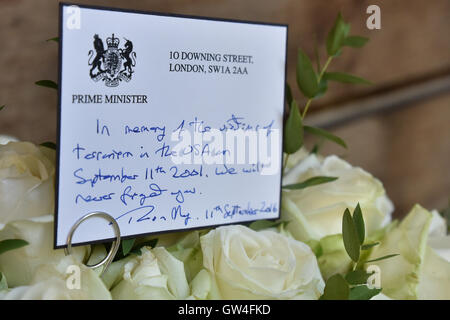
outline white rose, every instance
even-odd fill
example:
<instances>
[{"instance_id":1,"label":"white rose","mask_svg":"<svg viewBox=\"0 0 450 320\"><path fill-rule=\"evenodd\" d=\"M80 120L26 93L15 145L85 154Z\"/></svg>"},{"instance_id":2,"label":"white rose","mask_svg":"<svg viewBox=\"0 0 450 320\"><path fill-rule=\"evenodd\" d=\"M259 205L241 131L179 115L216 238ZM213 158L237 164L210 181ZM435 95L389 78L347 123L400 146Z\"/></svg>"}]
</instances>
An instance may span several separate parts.
<instances>
[{"instance_id":1,"label":"white rose","mask_svg":"<svg viewBox=\"0 0 450 320\"><path fill-rule=\"evenodd\" d=\"M105 271L102 276L102 279L108 289L110 290L114 287L123 279L124 269L125 264L129 262L130 260L134 259L134 255L128 255L128 256L122 259L115 261L109 265L109 267Z\"/></svg>"},{"instance_id":2,"label":"white rose","mask_svg":"<svg viewBox=\"0 0 450 320\"><path fill-rule=\"evenodd\" d=\"M185 233L184 237L180 239L177 243L172 246L167 248L170 253L179 260L183 262L186 275L188 282L192 281L192 280L202 268L203 264L202 257L202 253L200 243L200 231L194 231Z\"/></svg>"},{"instance_id":3,"label":"white rose","mask_svg":"<svg viewBox=\"0 0 450 320\"><path fill-rule=\"evenodd\" d=\"M186 299L201 300L207 300L209 297L218 299L219 295L216 287L214 295L210 292L212 292L211 277L209 273L206 269L201 269L197 274L191 282L190 284L191 290L191 296Z\"/></svg>"},{"instance_id":4,"label":"white rose","mask_svg":"<svg viewBox=\"0 0 450 320\"><path fill-rule=\"evenodd\" d=\"M447 235L447 223L445 219L439 214L437 210L431 211L432 219L430 224L428 242L428 246L432 248L436 254L437 254L448 262L450 262L450 235Z\"/></svg>"},{"instance_id":5,"label":"white rose","mask_svg":"<svg viewBox=\"0 0 450 320\"><path fill-rule=\"evenodd\" d=\"M309 151L305 148L303 147L293 154L289 154L288 161L287 160L285 172L288 173L293 169L295 168L302 162L311 155ZM313 156L316 157L316 155Z\"/></svg>"},{"instance_id":6,"label":"white rose","mask_svg":"<svg viewBox=\"0 0 450 320\"><path fill-rule=\"evenodd\" d=\"M10 142L5 145L0 145L0 230L2 225L14 220L40 216L53 213L54 209L54 177L55 169L54 164L55 152L49 148L38 146L28 142Z\"/></svg>"},{"instance_id":7,"label":"white rose","mask_svg":"<svg viewBox=\"0 0 450 320\"><path fill-rule=\"evenodd\" d=\"M282 200L282 220L288 220L287 228L297 240L304 241L313 239L318 240L324 236L341 233L342 223L342 215L346 208L355 208L359 202L363 213L366 229L366 234L370 235L375 231L390 222L393 209L393 205L386 195L383 186L379 180L360 168L353 167L348 163L336 156L329 156L322 160L315 155L311 155L306 158L296 167L292 169L283 181L284 185L303 181L315 176L326 176L339 177L334 181L298 190L289 190L283 191Z\"/></svg>"},{"instance_id":8,"label":"white rose","mask_svg":"<svg viewBox=\"0 0 450 320\"><path fill-rule=\"evenodd\" d=\"M448 252L450 244L446 235L439 242L439 247L435 250L429 236L430 230L432 235L436 229L431 227L434 215L417 204L397 227L389 229L379 245L373 248L368 259L373 259L390 254L400 254L393 258L372 263L379 266L381 270L381 284L384 294L390 298L397 299L450 299L450 263L445 257L445 252ZM442 249L442 255L439 254L439 249Z\"/></svg>"},{"instance_id":9,"label":"white rose","mask_svg":"<svg viewBox=\"0 0 450 320\"><path fill-rule=\"evenodd\" d=\"M317 256L319 267L321 271L323 277L326 281L332 276L338 273L341 274L345 274L350 271L352 265L352 261L348 255L345 249L343 241L342 234L336 234L323 237L318 243L320 248L320 252Z\"/></svg>"},{"instance_id":10,"label":"white rose","mask_svg":"<svg viewBox=\"0 0 450 320\"><path fill-rule=\"evenodd\" d=\"M11 300L71 300L78 299L83 300L92 299L107 300L112 298L110 293L96 272L79 263L73 256L68 256L61 259L59 262L42 265L38 268L30 284L26 286L21 286L10 289L0 291L0 299ZM78 267L80 271L79 276L79 288L68 286L68 283L75 286L77 280L73 281L75 273L69 267Z\"/></svg>"},{"instance_id":11,"label":"white rose","mask_svg":"<svg viewBox=\"0 0 450 320\"><path fill-rule=\"evenodd\" d=\"M20 286L29 284L37 268L44 264L50 263L57 264L65 255L63 249L53 250L53 216L48 215L41 217L9 222L0 232L0 240L11 239L19 239L26 240L29 244L21 248L5 252L0 255L0 270L6 277L10 286ZM87 254L89 247L84 246L73 248L73 255L81 262Z\"/></svg>"},{"instance_id":12,"label":"white rose","mask_svg":"<svg viewBox=\"0 0 450 320\"><path fill-rule=\"evenodd\" d=\"M447 232L447 224L445 219L441 216L437 210L433 210L431 211L432 217L428 234L429 234L430 238L434 238L445 237Z\"/></svg>"},{"instance_id":13,"label":"white rose","mask_svg":"<svg viewBox=\"0 0 450 320\"><path fill-rule=\"evenodd\" d=\"M163 247L158 247L150 250L145 247L141 249L141 255L129 259L123 266L122 279L112 288L111 292L113 299L121 300L124 299L153 300L184 299L188 297L189 293L189 287L185 275L183 263L175 258Z\"/></svg>"},{"instance_id":14,"label":"white rose","mask_svg":"<svg viewBox=\"0 0 450 320\"><path fill-rule=\"evenodd\" d=\"M0 144L6 144L10 142L14 142L18 141L18 139L12 136L8 135L0 135Z\"/></svg>"},{"instance_id":15,"label":"white rose","mask_svg":"<svg viewBox=\"0 0 450 320\"><path fill-rule=\"evenodd\" d=\"M315 256L309 247L305 244L272 231L255 231L240 225L220 227L201 237L201 244L203 252L203 263L211 278L210 283L206 276L205 272L200 272L193 281L192 293L197 298L205 297L204 290L209 289L208 297L214 299L318 299L323 292L324 284Z\"/></svg>"}]
</instances>

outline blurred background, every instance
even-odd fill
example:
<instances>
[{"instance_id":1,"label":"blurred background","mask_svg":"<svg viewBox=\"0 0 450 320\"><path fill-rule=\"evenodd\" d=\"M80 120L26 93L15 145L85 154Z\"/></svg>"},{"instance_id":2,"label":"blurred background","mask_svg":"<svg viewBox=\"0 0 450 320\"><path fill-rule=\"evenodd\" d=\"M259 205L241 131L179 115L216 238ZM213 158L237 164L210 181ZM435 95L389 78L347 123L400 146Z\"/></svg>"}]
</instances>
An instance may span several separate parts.
<instances>
[{"instance_id":1,"label":"blurred background","mask_svg":"<svg viewBox=\"0 0 450 320\"><path fill-rule=\"evenodd\" d=\"M383 1L341 0L325 1L303 0L209 0L165 0L81 1L77 3L162 12L289 24L288 80L300 105L304 106L304 100L296 87L295 72L297 50L300 46L313 57L315 42L319 44L321 63L325 61L325 40L338 12L342 12L345 20L351 22L351 34L370 37L369 43L362 49L344 49L342 55L333 61L329 70L351 73L371 80L375 85L363 86L332 83L325 97L313 102L306 121L309 125L317 125L331 131L344 139L350 147L346 150L326 143L320 151L325 154L335 153L370 172L382 181L396 208L395 215L400 218L417 202L430 209L447 207L450 193L450 0L395 0ZM0 105L7 105L0 113L0 134L7 134L32 142L56 141L56 124L57 94L55 90L36 86L34 82L44 79L57 80L58 55L57 44L45 40L58 35L58 0L0 0ZM381 8L381 30L370 30L366 28L367 6L375 4ZM308 141L310 147L315 141Z\"/></svg>"}]
</instances>

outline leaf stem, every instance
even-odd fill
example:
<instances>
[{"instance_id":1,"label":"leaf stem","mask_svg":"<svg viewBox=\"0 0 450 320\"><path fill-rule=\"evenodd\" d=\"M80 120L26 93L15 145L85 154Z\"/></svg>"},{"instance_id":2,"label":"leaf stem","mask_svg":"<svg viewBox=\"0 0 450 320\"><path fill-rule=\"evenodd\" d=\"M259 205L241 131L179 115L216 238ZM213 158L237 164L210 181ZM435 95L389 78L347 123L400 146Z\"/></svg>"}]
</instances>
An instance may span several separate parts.
<instances>
[{"instance_id":1,"label":"leaf stem","mask_svg":"<svg viewBox=\"0 0 450 320\"><path fill-rule=\"evenodd\" d=\"M321 80L328 67L331 62L333 58L333 56L329 56L327 60L320 73L318 78L317 80L319 84ZM313 99L314 98L309 98L306 103L305 107L302 114L302 119L304 119L311 103Z\"/></svg>"},{"instance_id":2,"label":"leaf stem","mask_svg":"<svg viewBox=\"0 0 450 320\"><path fill-rule=\"evenodd\" d=\"M329 56L327 60L318 78L318 80L319 84L324 74L327 69L333 58L333 56Z\"/></svg>"},{"instance_id":3,"label":"leaf stem","mask_svg":"<svg viewBox=\"0 0 450 320\"><path fill-rule=\"evenodd\" d=\"M302 119L304 119L308 110L310 103L311 105L312 99L313 98L311 98L307 100L304 110L303 109Z\"/></svg>"}]
</instances>

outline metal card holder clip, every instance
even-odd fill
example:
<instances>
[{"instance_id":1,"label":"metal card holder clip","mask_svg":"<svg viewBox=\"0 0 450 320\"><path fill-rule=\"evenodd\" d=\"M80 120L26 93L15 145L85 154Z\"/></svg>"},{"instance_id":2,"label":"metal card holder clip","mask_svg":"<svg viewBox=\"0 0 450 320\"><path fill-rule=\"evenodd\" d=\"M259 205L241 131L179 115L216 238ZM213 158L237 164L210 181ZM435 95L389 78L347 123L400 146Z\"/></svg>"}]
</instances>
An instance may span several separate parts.
<instances>
[{"instance_id":1,"label":"metal card holder clip","mask_svg":"<svg viewBox=\"0 0 450 320\"><path fill-rule=\"evenodd\" d=\"M64 249L66 255L70 255L72 251L72 239L74 233L81 223L90 218L95 217L99 217L104 219L110 222L113 227L116 239L112 243L111 249L107 255L103 260L96 264L92 265L85 265L88 267L94 269L104 265L104 267L100 275L101 277L110 265L116 254L119 248L121 240L120 229L116 221L113 217L108 214L104 212L97 211L89 213L80 218L71 228L68 234L66 242L67 247Z\"/></svg>"}]
</instances>

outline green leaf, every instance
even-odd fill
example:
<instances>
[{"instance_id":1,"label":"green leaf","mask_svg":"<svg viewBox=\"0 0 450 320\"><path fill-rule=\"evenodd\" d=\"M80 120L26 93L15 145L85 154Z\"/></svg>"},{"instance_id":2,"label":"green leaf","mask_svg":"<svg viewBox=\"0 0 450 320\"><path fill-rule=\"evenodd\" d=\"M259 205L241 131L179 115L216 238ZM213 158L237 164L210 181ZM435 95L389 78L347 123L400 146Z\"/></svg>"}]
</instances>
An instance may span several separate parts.
<instances>
[{"instance_id":1,"label":"green leaf","mask_svg":"<svg viewBox=\"0 0 450 320\"><path fill-rule=\"evenodd\" d=\"M0 106L0 111L5 108L5 105L1 105L3 106Z\"/></svg>"},{"instance_id":2,"label":"green leaf","mask_svg":"<svg viewBox=\"0 0 450 320\"><path fill-rule=\"evenodd\" d=\"M130 239L128 239L122 240L121 245L122 243L122 251L124 258L130 252L133 247L134 244L136 239L134 238Z\"/></svg>"},{"instance_id":3,"label":"green leaf","mask_svg":"<svg viewBox=\"0 0 450 320\"><path fill-rule=\"evenodd\" d=\"M320 298L320 300L348 300L350 292L349 285L345 280L340 274L336 274L329 278L326 283L323 294Z\"/></svg>"},{"instance_id":4,"label":"green leaf","mask_svg":"<svg viewBox=\"0 0 450 320\"><path fill-rule=\"evenodd\" d=\"M349 36L344 39L343 44L345 46L357 48L363 47L369 40L369 38L358 36Z\"/></svg>"},{"instance_id":5,"label":"green leaf","mask_svg":"<svg viewBox=\"0 0 450 320\"><path fill-rule=\"evenodd\" d=\"M351 288L349 296L349 300L369 300L373 297L378 294L383 290L381 289L375 289L377 288L370 289L365 285L362 285Z\"/></svg>"},{"instance_id":6,"label":"green leaf","mask_svg":"<svg viewBox=\"0 0 450 320\"><path fill-rule=\"evenodd\" d=\"M360 254L360 246L359 239L356 227L353 220L349 210L346 209L343 216L342 225L342 230L344 246L349 256L354 262L358 262Z\"/></svg>"},{"instance_id":7,"label":"green leaf","mask_svg":"<svg viewBox=\"0 0 450 320\"><path fill-rule=\"evenodd\" d=\"M57 148L56 144L52 142L48 141L46 142L40 144L40 145L51 149L56 150Z\"/></svg>"},{"instance_id":8,"label":"green leaf","mask_svg":"<svg viewBox=\"0 0 450 320\"><path fill-rule=\"evenodd\" d=\"M249 228L255 231L259 231L265 229L271 228L275 228L283 224L286 224L290 222L286 221L278 221L262 220L258 220L253 222L249 225Z\"/></svg>"},{"instance_id":9,"label":"green leaf","mask_svg":"<svg viewBox=\"0 0 450 320\"><path fill-rule=\"evenodd\" d=\"M292 91L290 86L287 82L286 85L286 91L285 98L286 96L286 101L289 107L291 106L293 99Z\"/></svg>"},{"instance_id":10,"label":"green leaf","mask_svg":"<svg viewBox=\"0 0 450 320\"><path fill-rule=\"evenodd\" d=\"M298 55L296 72L297 82L298 86L300 90L305 96L309 98L313 98L318 93L319 89L317 76L315 72L311 62L308 56L299 48Z\"/></svg>"},{"instance_id":11,"label":"green leaf","mask_svg":"<svg viewBox=\"0 0 450 320\"><path fill-rule=\"evenodd\" d=\"M320 128L307 126L304 126L304 130L309 133L317 136L322 137L333 142L338 143L336 144L343 146L341 147L347 148L347 146L344 140L325 130Z\"/></svg>"},{"instance_id":12,"label":"green leaf","mask_svg":"<svg viewBox=\"0 0 450 320\"><path fill-rule=\"evenodd\" d=\"M50 41L57 42L58 44L59 40L59 37L55 37L53 38L48 39L45 41L50 42Z\"/></svg>"},{"instance_id":13,"label":"green leaf","mask_svg":"<svg viewBox=\"0 0 450 320\"><path fill-rule=\"evenodd\" d=\"M372 275L363 270L355 270L350 272L345 276L345 280L351 285L356 285L365 284L367 283L367 279Z\"/></svg>"},{"instance_id":14,"label":"green leaf","mask_svg":"<svg viewBox=\"0 0 450 320\"><path fill-rule=\"evenodd\" d=\"M0 241L0 254L2 254L8 251L20 248L25 246L29 244L27 241L19 239L5 239L7 240Z\"/></svg>"},{"instance_id":15,"label":"green leaf","mask_svg":"<svg viewBox=\"0 0 450 320\"><path fill-rule=\"evenodd\" d=\"M303 144L303 125L301 116L299 110L298 105L294 99L291 104L289 116L284 127L284 151L288 154L296 153L295 152L300 149Z\"/></svg>"},{"instance_id":16,"label":"green leaf","mask_svg":"<svg viewBox=\"0 0 450 320\"><path fill-rule=\"evenodd\" d=\"M361 84L365 84L367 85L372 84L371 82L362 78L349 74L338 72L325 72L323 76L324 80L335 81L344 83Z\"/></svg>"},{"instance_id":17,"label":"green leaf","mask_svg":"<svg viewBox=\"0 0 450 320\"><path fill-rule=\"evenodd\" d=\"M446 220L447 226L447 233L450 233L450 202L449 200L449 204L447 208L439 212L444 219Z\"/></svg>"},{"instance_id":18,"label":"green leaf","mask_svg":"<svg viewBox=\"0 0 450 320\"><path fill-rule=\"evenodd\" d=\"M326 42L327 52L329 56L335 56L339 55L342 46L348 34L350 29L350 25L344 22L341 13L339 13L336 19L333 27L329 33Z\"/></svg>"},{"instance_id":19,"label":"green leaf","mask_svg":"<svg viewBox=\"0 0 450 320\"><path fill-rule=\"evenodd\" d=\"M141 255L141 248L148 246L149 247L153 248L157 245L158 241L157 237L156 239L152 239L148 241L143 242L136 245L130 252L131 253L133 253L137 255Z\"/></svg>"},{"instance_id":20,"label":"green leaf","mask_svg":"<svg viewBox=\"0 0 450 320\"><path fill-rule=\"evenodd\" d=\"M54 81L50 80L41 80L34 83L36 84L36 85L50 88L54 89L58 89L58 86Z\"/></svg>"},{"instance_id":21,"label":"green leaf","mask_svg":"<svg viewBox=\"0 0 450 320\"><path fill-rule=\"evenodd\" d=\"M391 258L400 255L398 254L391 254L389 255L383 256L379 258L374 259L366 261L364 262L366 263L379 261Z\"/></svg>"},{"instance_id":22,"label":"green leaf","mask_svg":"<svg viewBox=\"0 0 450 320\"><path fill-rule=\"evenodd\" d=\"M375 246L380 244L379 242L375 242L373 243L365 244L361 246L361 250L368 250Z\"/></svg>"},{"instance_id":23,"label":"green leaf","mask_svg":"<svg viewBox=\"0 0 450 320\"><path fill-rule=\"evenodd\" d=\"M321 176L317 176L308 179L299 183L291 184L283 186L282 188L286 189L295 190L302 189L313 186L330 182L334 181L338 179L337 177Z\"/></svg>"},{"instance_id":24,"label":"green leaf","mask_svg":"<svg viewBox=\"0 0 450 320\"><path fill-rule=\"evenodd\" d=\"M358 236L359 241L361 246L364 242L365 238L365 226L363 217L361 209L359 203L358 203L353 213L353 219L356 229Z\"/></svg>"},{"instance_id":25,"label":"green leaf","mask_svg":"<svg viewBox=\"0 0 450 320\"><path fill-rule=\"evenodd\" d=\"M315 143L310 153L311 154L317 154L319 152L320 146L318 143Z\"/></svg>"}]
</instances>

